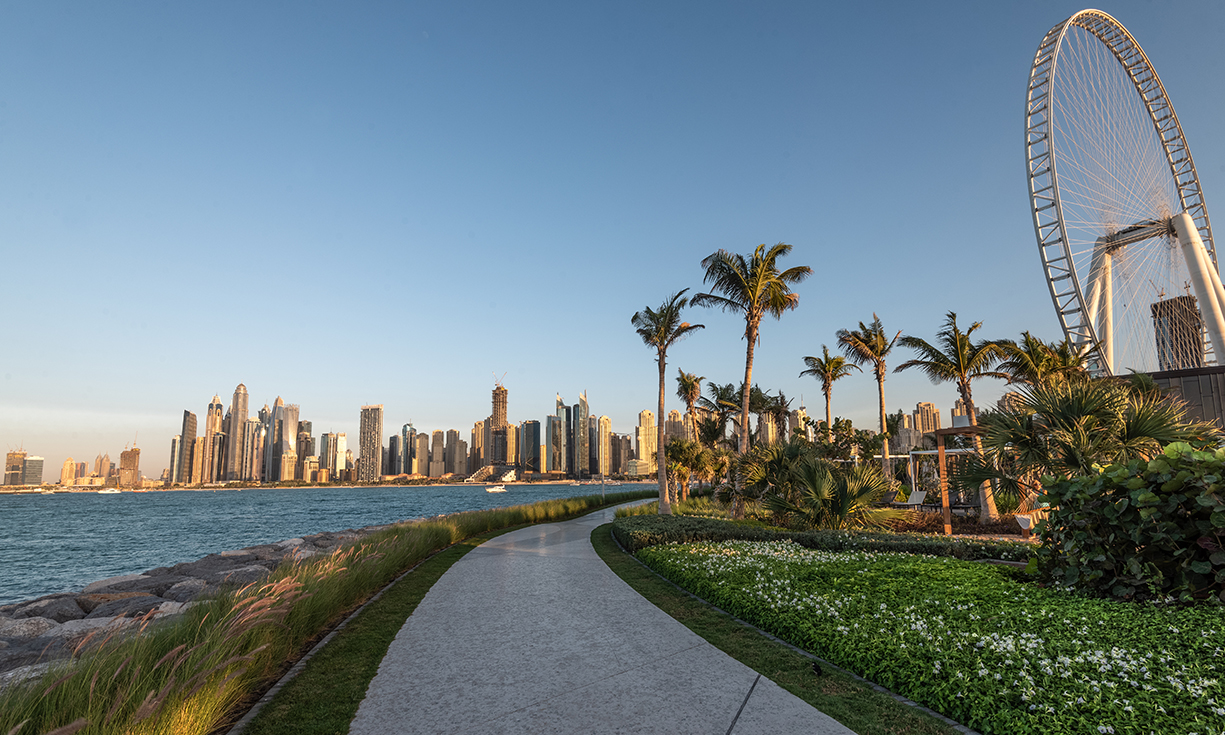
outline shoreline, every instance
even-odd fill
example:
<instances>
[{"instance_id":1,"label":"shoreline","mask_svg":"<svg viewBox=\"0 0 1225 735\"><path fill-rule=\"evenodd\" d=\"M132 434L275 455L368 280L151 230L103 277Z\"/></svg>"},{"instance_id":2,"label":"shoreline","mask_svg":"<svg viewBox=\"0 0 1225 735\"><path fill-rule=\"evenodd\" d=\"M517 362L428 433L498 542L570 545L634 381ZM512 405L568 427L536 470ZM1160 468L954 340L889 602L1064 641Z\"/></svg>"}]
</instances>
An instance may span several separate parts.
<instances>
[{"instance_id":1,"label":"shoreline","mask_svg":"<svg viewBox=\"0 0 1225 735\"><path fill-rule=\"evenodd\" d=\"M65 488L57 486L42 486L38 489L22 486L11 489L0 487L0 496L66 495L71 494L134 494L187 491L192 492L240 491L246 489L308 489L329 488L333 489L406 488L489 487L499 485L522 487L550 485L563 485L596 488L604 487L609 489L627 486L652 485L657 484L656 479L646 480L629 480L606 484L594 483L583 483L576 485L569 483L518 481L496 483L492 482L443 482L355 484L351 483L267 484L254 484L178 487L144 488L110 488L102 486L72 486ZM105 493L100 491L117 489L119 493Z\"/></svg>"}]
</instances>

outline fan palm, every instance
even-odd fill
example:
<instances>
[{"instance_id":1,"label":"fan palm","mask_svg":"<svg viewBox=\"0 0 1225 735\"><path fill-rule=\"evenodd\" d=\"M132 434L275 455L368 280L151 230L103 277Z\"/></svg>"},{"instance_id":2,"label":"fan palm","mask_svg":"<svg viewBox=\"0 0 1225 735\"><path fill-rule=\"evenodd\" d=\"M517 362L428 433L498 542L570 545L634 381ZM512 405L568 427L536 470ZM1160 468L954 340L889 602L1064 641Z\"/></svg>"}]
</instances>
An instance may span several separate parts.
<instances>
[{"instance_id":1,"label":"fan palm","mask_svg":"<svg viewBox=\"0 0 1225 735\"><path fill-rule=\"evenodd\" d=\"M806 266L796 266L783 271L778 270L777 260L791 252L793 246L780 242L768 249L764 244L759 245L749 257L720 250L703 259L702 265L706 272L703 282L711 285L711 293L697 293L693 299L694 306L713 307L741 314L745 320L746 358L743 386L751 386L754 350L759 340L760 321L768 314L779 320L786 311L795 309L798 305L799 296L791 291L791 286L805 280L813 270ZM748 448L749 395L747 391L741 396L741 414L739 418L739 451L743 454Z\"/></svg>"},{"instance_id":2,"label":"fan palm","mask_svg":"<svg viewBox=\"0 0 1225 735\"><path fill-rule=\"evenodd\" d=\"M690 324L681 320L681 313L689 301L684 295L688 289L684 289L667 298L657 310L648 307L632 315L631 322L646 346L656 349L659 379L657 437L657 469L660 497L659 514L671 514L667 490L667 470L664 459L665 431L664 413L665 405L665 378L667 350L674 344L696 330L704 328L702 324Z\"/></svg>"},{"instance_id":3,"label":"fan palm","mask_svg":"<svg viewBox=\"0 0 1225 735\"><path fill-rule=\"evenodd\" d=\"M715 383L707 383L707 390L711 397L701 397L697 404L710 413L717 423L718 429L716 440L722 442L730 415L739 408L739 404L734 384L730 383L723 385Z\"/></svg>"},{"instance_id":4,"label":"fan palm","mask_svg":"<svg viewBox=\"0 0 1225 735\"><path fill-rule=\"evenodd\" d=\"M1012 410L994 411L983 418L982 456L969 463L954 479L971 484L992 480L1023 509L1028 509L1040 491L1040 478L1045 475L1066 478L1096 474L1101 466L1138 459L1152 459L1167 443L1219 438L1220 432L1214 424L1187 420L1184 401L1150 392L1136 392L1125 382L1104 379L1039 384L1022 388Z\"/></svg>"},{"instance_id":5,"label":"fan palm","mask_svg":"<svg viewBox=\"0 0 1225 735\"><path fill-rule=\"evenodd\" d=\"M1024 331L1020 341L1001 340L996 343L1004 350L1005 358L998 367L999 371L1007 375L1009 383L1024 383L1035 385L1047 382L1087 377L1086 361L1091 348L1078 349L1066 339L1057 344L1048 344Z\"/></svg>"},{"instance_id":6,"label":"fan palm","mask_svg":"<svg viewBox=\"0 0 1225 735\"><path fill-rule=\"evenodd\" d=\"M883 526L900 516L902 511L876 505L889 488L889 483L874 465L860 465L847 469L835 468L827 461L811 457L804 457L795 463L790 470L793 492L791 498L778 492L767 495L762 502L765 508L788 519L790 526L802 528L841 529Z\"/></svg>"},{"instance_id":7,"label":"fan palm","mask_svg":"<svg viewBox=\"0 0 1225 735\"><path fill-rule=\"evenodd\" d=\"M831 402L832 385L835 381L849 375L852 369L862 371L859 366L848 362L843 356L831 356L826 345L822 344L822 357L807 356L802 359L808 368L800 373L800 377L807 376L813 376L821 382L821 389L825 399L825 414L826 418L825 439L827 443L831 440L830 429L832 425Z\"/></svg>"},{"instance_id":8,"label":"fan palm","mask_svg":"<svg viewBox=\"0 0 1225 735\"><path fill-rule=\"evenodd\" d=\"M694 373L687 373L678 368L677 386L677 395L685 404L687 408L685 420L685 438L691 441L696 440L697 436L696 425L696 417L694 413L695 404L701 396L701 384L705 377L698 376Z\"/></svg>"},{"instance_id":9,"label":"fan palm","mask_svg":"<svg viewBox=\"0 0 1225 735\"><path fill-rule=\"evenodd\" d=\"M898 366L895 372L916 368L926 375L933 383L955 382L972 427L978 424L973 402L971 381L985 376L1008 380L1009 375L991 369L1006 356L1005 349L995 342L983 340L976 343L972 341L972 334L982 327L981 322L974 322L964 333L958 326L955 313L949 311L944 326L937 334L937 344L933 345L920 338L908 335L901 338L901 344L917 352L919 356ZM980 489L983 522L997 519L998 515L990 483L983 483ZM981 454L982 448L980 437L976 432L973 436L975 450Z\"/></svg>"},{"instance_id":10,"label":"fan palm","mask_svg":"<svg viewBox=\"0 0 1225 735\"><path fill-rule=\"evenodd\" d=\"M872 322L867 325L860 321L858 330L839 330L836 334L839 344L847 358L857 365L871 364L878 384L880 429L882 436L882 471L885 476L889 476L888 458L889 452L886 413L883 385L887 373L886 359L900 336L901 330L891 339L887 337L878 316L874 313Z\"/></svg>"}]
</instances>

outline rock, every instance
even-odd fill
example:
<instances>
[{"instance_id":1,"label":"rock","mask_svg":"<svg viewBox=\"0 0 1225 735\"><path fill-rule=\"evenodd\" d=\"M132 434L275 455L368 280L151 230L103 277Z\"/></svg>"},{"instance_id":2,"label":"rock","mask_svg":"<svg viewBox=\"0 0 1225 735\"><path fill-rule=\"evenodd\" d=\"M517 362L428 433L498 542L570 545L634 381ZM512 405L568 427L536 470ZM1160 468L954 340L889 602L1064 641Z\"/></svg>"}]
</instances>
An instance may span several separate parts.
<instances>
[{"instance_id":1,"label":"rock","mask_svg":"<svg viewBox=\"0 0 1225 735\"><path fill-rule=\"evenodd\" d=\"M85 617L86 613L71 596L62 596L37 600L21 607L14 612L14 618L23 618L42 617L61 623Z\"/></svg>"},{"instance_id":2,"label":"rock","mask_svg":"<svg viewBox=\"0 0 1225 735\"><path fill-rule=\"evenodd\" d=\"M210 582L220 582L236 569L249 566L259 560L253 555L245 553L241 556L224 557L219 554L213 554L197 561L178 565L172 568L175 574L181 575L185 578L198 578Z\"/></svg>"},{"instance_id":3,"label":"rock","mask_svg":"<svg viewBox=\"0 0 1225 735\"><path fill-rule=\"evenodd\" d=\"M121 615L132 617L143 615L156 608L164 602L162 598L150 595L141 595L109 601L100 605L87 615L85 619L109 618Z\"/></svg>"},{"instance_id":4,"label":"rock","mask_svg":"<svg viewBox=\"0 0 1225 735\"><path fill-rule=\"evenodd\" d=\"M316 549L299 547L293 552L292 557L295 561L299 561L325 553L326 552Z\"/></svg>"},{"instance_id":5,"label":"rock","mask_svg":"<svg viewBox=\"0 0 1225 735\"><path fill-rule=\"evenodd\" d=\"M257 565L251 565L235 569L222 576L220 581L229 584L233 584L241 586L262 580L269 575L270 570L263 566Z\"/></svg>"},{"instance_id":6,"label":"rock","mask_svg":"<svg viewBox=\"0 0 1225 735\"><path fill-rule=\"evenodd\" d=\"M226 557L234 557L249 556L251 555L249 551L245 549L237 550L224 551L220 552L219 556Z\"/></svg>"},{"instance_id":7,"label":"rock","mask_svg":"<svg viewBox=\"0 0 1225 735\"><path fill-rule=\"evenodd\" d=\"M112 628L116 629L125 627L134 623L134 619L126 617L98 617L72 621L59 625L39 638L50 641L70 641L81 638L96 630Z\"/></svg>"},{"instance_id":8,"label":"rock","mask_svg":"<svg viewBox=\"0 0 1225 735\"><path fill-rule=\"evenodd\" d=\"M157 607L154 617L155 619L171 615L181 614L191 607L200 603L188 602L182 602L166 601Z\"/></svg>"},{"instance_id":9,"label":"rock","mask_svg":"<svg viewBox=\"0 0 1225 735\"><path fill-rule=\"evenodd\" d=\"M51 619L40 617L28 617L30 618L0 620L0 636L8 638L33 638L41 636L58 627L59 623Z\"/></svg>"},{"instance_id":10,"label":"rock","mask_svg":"<svg viewBox=\"0 0 1225 735\"><path fill-rule=\"evenodd\" d=\"M0 640L0 650L3 650L9 647L9 644L5 641Z\"/></svg>"},{"instance_id":11,"label":"rock","mask_svg":"<svg viewBox=\"0 0 1225 735\"><path fill-rule=\"evenodd\" d=\"M142 578L115 583L105 588L105 592L135 592L160 596L167 590L176 584L186 579L183 575L167 572L155 576L149 575L138 575Z\"/></svg>"},{"instance_id":12,"label":"rock","mask_svg":"<svg viewBox=\"0 0 1225 735\"><path fill-rule=\"evenodd\" d=\"M304 538L294 538L279 542L276 545L282 548L287 548L299 546L305 543Z\"/></svg>"},{"instance_id":13,"label":"rock","mask_svg":"<svg viewBox=\"0 0 1225 735\"><path fill-rule=\"evenodd\" d=\"M42 676L50 669L53 664L52 662L43 662L18 667L0 674L0 689L34 678Z\"/></svg>"},{"instance_id":14,"label":"rock","mask_svg":"<svg viewBox=\"0 0 1225 735\"><path fill-rule=\"evenodd\" d=\"M174 585L164 592L161 597L174 602L187 602L192 600L199 596L205 589L207 584L204 580L196 578L189 578Z\"/></svg>"},{"instance_id":15,"label":"rock","mask_svg":"<svg viewBox=\"0 0 1225 735\"><path fill-rule=\"evenodd\" d=\"M107 593L98 593L86 595L82 595L76 598L77 603L87 614L92 612L98 607L106 603L131 598L148 596L147 592L109 592Z\"/></svg>"},{"instance_id":16,"label":"rock","mask_svg":"<svg viewBox=\"0 0 1225 735\"><path fill-rule=\"evenodd\" d=\"M89 584L84 588L83 593L87 594L99 591L116 584L135 580L146 579L145 575L139 574L133 574L131 575L121 575L105 579Z\"/></svg>"}]
</instances>

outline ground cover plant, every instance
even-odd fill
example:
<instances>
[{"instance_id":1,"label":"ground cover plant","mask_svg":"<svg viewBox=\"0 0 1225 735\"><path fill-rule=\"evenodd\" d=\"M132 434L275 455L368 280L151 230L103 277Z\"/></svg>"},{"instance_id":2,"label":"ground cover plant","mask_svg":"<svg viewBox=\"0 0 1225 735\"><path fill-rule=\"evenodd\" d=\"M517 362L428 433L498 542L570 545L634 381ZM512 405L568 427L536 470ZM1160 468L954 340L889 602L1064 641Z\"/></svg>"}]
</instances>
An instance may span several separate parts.
<instances>
[{"instance_id":1,"label":"ground cover plant","mask_svg":"<svg viewBox=\"0 0 1225 735\"><path fill-rule=\"evenodd\" d=\"M329 628L408 568L455 542L499 528L566 519L598 507L655 495L651 492L632 492L546 501L507 508L460 513L420 522L399 524L325 556L282 565L264 583L254 584L202 602L171 622L146 619L139 635L84 640L71 660L52 668L45 677L0 690L0 734L25 735L63 728L62 733L77 732L141 735L148 733L202 734L213 732L238 716Z\"/></svg>"},{"instance_id":2,"label":"ground cover plant","mask_svg":"<svg viewBox=\"0 0 1225 735\"><path fill-rule=\"evenodd\" d=\"M623 547L633 552L658 544L732 540L763 541L789 540L808 548L832 551L867 550L876 551L890 551L968 559L992 559L1021 562L1028 561L1034 549L1034 545L1016 541L935 536L927 534L853 530L822 530L799 532L770 527L751 521L733 521L693 516L655 517L646 514L618 518L614 523L614 534Z\"/></svg>"},{"instance_id":3,"label":"ground cover plant","mask_svg":"<svg viewBox=\"0 0 1225 735\"><path fill-rule=\"evenodd\" d=\"M651 546L636 555L662 575L695 594L765 630L984 733L1139 733L1218 735L1225 731L1225 610L1219 606L1171 607L1088 598L1015 580L1013 570L945 557L858 551L836 553L805 548L791 541L729 541Z\"/></svg>"},{"instance_id":4,"label":"ground cover plant","mask_svg":"<svg viewBox=\"0 0 1225 735\"><path fill-rule=\"evenodd\" d=\"M619 547L610 533L611 523L594 528L590 538L593 547L610 569L646 599L713 645L860 735L956 735L957 731L947 723L873 688L870 684L831 667L821 666L820 673L814 672L812 659L742 623L686 593L643 566Z\"/></svg>"}]
</instances>

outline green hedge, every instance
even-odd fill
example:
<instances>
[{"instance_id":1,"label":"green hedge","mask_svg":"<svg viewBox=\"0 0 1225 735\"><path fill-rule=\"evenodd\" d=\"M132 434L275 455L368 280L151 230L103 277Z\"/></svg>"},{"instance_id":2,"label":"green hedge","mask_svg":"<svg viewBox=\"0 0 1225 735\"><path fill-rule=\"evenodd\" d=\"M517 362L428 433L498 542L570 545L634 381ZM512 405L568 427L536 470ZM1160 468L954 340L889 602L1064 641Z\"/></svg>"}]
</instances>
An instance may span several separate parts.
<instances>
[{"instance_id":1,"label":"green hedge","mask_svg":"<svg viewBox=\"0 0 1225 735\"><path fill-rule=\"evenodd\" d=\"M767 541L790 540L808 548L829 551L886 551L949 557L968 560L999 559L1013 561L1026 561L1034 550L1032 545L1020 542L951 538L919 534L861 531L841 531L827 530L795 532L741 522L684 516L656 516L619 517L613 524L613 533L621 544L632 553L659 544L704 541Z\"/></svg>"},{"instance_id":2,"label":"green hedge","mask_svg":"<svg viewBox=\"0 0 1225 735\"><path fill-rule=\"evenodd\" d=\"M1112 465L1097 476L1047 482L1046 495L1054 509L1039 530L1044 542L1038 556L1039 567L1053 583L1121 599L1160 599L1170 595L1184 602L1212 598L1225 602L1225 448L1214 452L1196 451L1189 444L1173 443L1152 461L1134 460L1125 466Z\"/></svg>"}]
</instances>

